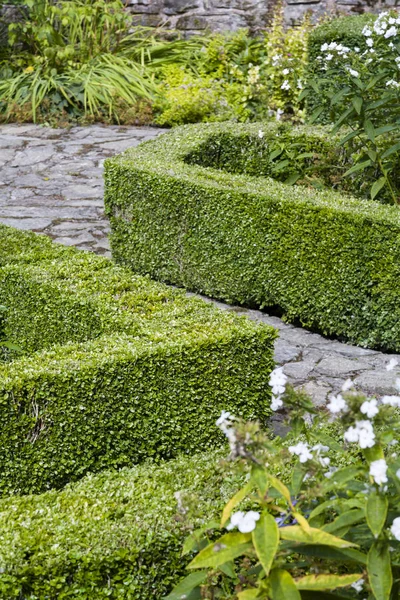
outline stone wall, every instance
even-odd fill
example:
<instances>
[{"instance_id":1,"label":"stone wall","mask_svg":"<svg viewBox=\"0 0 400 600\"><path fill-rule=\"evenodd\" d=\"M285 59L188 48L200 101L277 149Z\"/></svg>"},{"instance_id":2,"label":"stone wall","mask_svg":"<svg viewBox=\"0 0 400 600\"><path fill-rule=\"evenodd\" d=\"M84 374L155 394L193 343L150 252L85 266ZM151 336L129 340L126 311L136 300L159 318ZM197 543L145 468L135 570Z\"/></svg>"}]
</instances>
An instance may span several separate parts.
<instances>
[{"instance_id":1,"label":"stone wall","mask_svg":"<svg viewBox=\"0 0 400 600\"><path fill-rule=\"evenodd\" d=\"M243 27L249 28L252 32L256 32L266 26L270 19L272 11L277 4L277 0L127 0L127 6L133 17L134 23L149 26L155 26L163 24L182 31L187 35L200 33L207 29L215 31L237 29ZM359 14L368 11L378 12L385 7L400 6L400 0L284 0L285 19L288 25L293 25L308 12L312 14L315 19L328 12L333 13Z\"/></svg>"}]
</instances>

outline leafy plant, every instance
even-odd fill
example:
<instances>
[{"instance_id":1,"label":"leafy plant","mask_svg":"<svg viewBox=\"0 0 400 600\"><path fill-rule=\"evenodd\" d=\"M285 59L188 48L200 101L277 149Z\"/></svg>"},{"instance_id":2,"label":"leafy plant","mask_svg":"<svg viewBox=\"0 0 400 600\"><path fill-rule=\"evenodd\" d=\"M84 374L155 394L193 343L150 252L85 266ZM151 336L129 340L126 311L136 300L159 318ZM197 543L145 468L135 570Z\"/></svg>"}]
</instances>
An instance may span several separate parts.
<instances>
[{"instance_id":1,"label":"leafy plant","mask_svg":"<svg viewBox=\"0 0 400 600\"><path fill-rule=\"evenodd\" d=\"M47 113L53 109L58 113L64 113L75 118L81 116L113 119L118 120L121 103L124 109L136 105L139 99L151 99L155 92L154 72L172 60L178 62L200 44L196 41L165 41L147 28L135 28L132 32L130 19L121 0L63 0L56 4L49 0L26 0L27 12L22 22L10 24L9 29L10 54L0 64L0 109L9 118L17 107L28 106L34 122L42 117L41 112Z\"/></svg>"},{"instance_id":2,"label":"leafy plant","mask_svg":"<svg viewBox=\"0 0 400 600\"><path fill-rule=\"evenodd\" d=\"M310 81L308 87L302 94L302 99L314 93L330 99L330 118L333 125L333 133L343 129L342 144L352 158L353 164L343 176L348 177L361 173L365 180L364 187L368 187L369 194L372 199L380 197L397 204L400 199L397 166L400 154L400 83L398 79L400 60L400 37L399 33L400 17L395 13L383 12L371 26L365 26L363 33L366 39L366 50L361 53L360 48L350 48L336 42L326 43L321 46L321 54L319 58L325 70L326 75ZM311 121L315 121L325 109L322 103L311 115Z\"/></svg>"},{"instance_id":3,"label":"leafy plant","mask_svg":"<svg viewBox=\"0 0 400 600\"><path fill-rule=\"evenodd\" d=\"M227 437L231 448L231 457L251 466L251 473L246 484L229 500L223 511L220 524L211 523L192 534L185 544L184 554L194 550L198 553L187 567L191 572L165 600L175 600L185 597L287 600L342 598L366 597L370 600L396 600L400 592L400 458L396 451L397 438L400 433L400 396L384 396L379 402L356 391L351 380L346 381L341 394L332 397L328 406L331 416L338 417L333 436L328 433L327 415L320 415L306 395L294 392L288 385L283 369L279 368L272 373L270 381L274 395L272 405L273 410L279 410L284 406L289 415L288 424L291 430L284 443L269 439L255 423L243 423L224 411L217 424ZM392 359L387 368L392 369L398 362ZM312 427L309 420L311 414L313 418Z\"/></svg>"}]
</instances>

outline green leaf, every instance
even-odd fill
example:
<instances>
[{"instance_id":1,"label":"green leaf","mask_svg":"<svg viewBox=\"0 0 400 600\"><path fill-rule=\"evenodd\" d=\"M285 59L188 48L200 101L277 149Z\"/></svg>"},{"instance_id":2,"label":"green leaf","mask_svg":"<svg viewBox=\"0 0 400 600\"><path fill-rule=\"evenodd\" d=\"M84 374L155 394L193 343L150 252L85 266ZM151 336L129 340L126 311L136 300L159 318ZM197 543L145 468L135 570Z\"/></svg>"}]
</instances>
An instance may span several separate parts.
<instances>
[{"instance_id":1,"label":"green leaf","mask_svg":"<svg viewBox=\"0 0 400 600\"><path fill-rule=\"evenodd\" d=\"M254 486L254 485L250 480L246 485L233 496L228 502L224 508L221 519L221 526L222 528L229 519L234 508L247 496Z\"/></svg>"},{"instance_id":2,"label":"green leaf","mask_svg":"<svg viewBox=\"0 0 400 600\"><path fill-rule=\"evenodd\" d=\"M352 548L341 549L318 545L312 546L305 545L298 549L303 554L307 556L314 556L323 559L323 558L343 561L346 562L354 562L361 565L367 565L367 556L361 552Z\"/></svg>"},{"instance_id":3,"label":"green leaf","mask_svg":"<svg viewBox=\"0 0 400 600\"><path fill-rule=\"evenodd\" d=\"M334 594L324 591L324 592L304 590L301 593L301 599L304 600L349 600L349 596L343 596L339 594Z\"/></svg>"},{"instance_id":4,"label":"green leaf","mask_svg":"<svg viewBox=\"0 0 400 600\"><path fill-rule=\"evenodd\" d=\"M393 581L391 566L390 555L388 544L383 545L376 541L370 548L367 559L367 569L370 585L376 600L389 600Z\"/></svg>"},{"instance_id":5,"label":"green leaf","mask_svg":"<svg viewBox=\"0 0 400 600\"><path fill-rule=\"evenodd\" d=\"M345 172L343 176L345 177L356 172L360 171L365 169L373 164L371 160L370 159L365 161L358 163Z\"/></svg>"},{"instance_id":6,"label":"green leaf","mask_svg":"<svg viewBox=\"0 0 400 600\"><path fill-rule=\"evenodd\" d=\"M317 118L321 115L324 110L324 106L320 106L315 110L314 110L309 119L309 123L311 124L315 122Z\"/></svg>"},{"instance_id":7,"label":"green leaf","mask_svg":"<svg viewBox=\"0 0 400 600\"><path fill-rule=\"evenodd\" d=\"M296 587L294 580L288 572L282 569L274 569L269 577L270 591L270 596L272 600L301 600L301 596Z\"/></svg>"},{"instance_id":8,"label":"green leaf","mask_svg":"<svg viewBox=\"0 0 400 600\"><path fill-rule=\"evenodd\" d=\"M200 572L191 573L179 583L169 595L163 598L163 600L181 600L181 598L187 596L190 592L203 583L207 579L208 571L198 571Z\"/></svg>"},{"instance_id":9,"label":"green leaf","mask_svg":"<svg viewBox=\"0 0 400 600\"><path fill-rule=\"evenodd\" d=\"M381 494L375 492L368 495L366 510L366 518L369 528L376 538L381 532L386 520L388 509L388 502L387 497Z\"/></svg>"},{"instance_id":10,"label":"green leaf","mask_svg":"<svg viewBox=\"0 0 400 600\"><path fill-rule=\"evenodd\" d=\"M229 561L219 566L219 570L223 572L224 574L233 579L236 578L235 565L234 561Z\"/></svg>"},{"instance_id":11,"label":"green leaf","mask_svg":"<svg viewBox=\"0 0 400 600\"><path fill-rule=\"evenodd\" d=\"M232 532L224 535L217 541L210 544L199 553L187 567L189 569L204 568L208 567L215 568L247 552L252 548L251 539L251 533L243 534L239 532Z\"/></svg>"},{"instance_id":12,"label":"green leaf","mask_svg":"<svg viewBox=\"0 0 400 600\"><path fill-rule=\"evenodd\" d=\"M305 474L305 470L302 466L298 460L293 468L291 484L291 495L296 496L300 492L301 486L303 482Z\"/></svg>"},{"instance_id":13,"label":"green leaf","mask_svg":"<svg viewBox=\"0 0 400 600\"><path fill-rule=\"evenodd\" d=\"M381 158L383 159L388 157L397 152L400 151L400 142L397 143L393 145L383 153Z\"/></svg>"},{"instance_id":14,"label":"green leaf","mask_svg":"<svg viewBox=\"0 0 400 600\"><path fill-rule=\"evenodd\" d=\"M362 575L359 573L355 574L339 575L332 574L308 575L295 580L296 587L300 590L314 590L316 591L333 590L340 587L346 587L359 580Z\"/></svg>"},{"instance_id":15,"label":"green leaf","mask_svg":"<svg viewBox=\"0 0 400 600\"><path fill-rule=\"evenodd\" d=\"M277 149L271 152L269 156L269 158L271 161L278 157L282 154L283 150L283 148L279 149Z\"/></svg>"},{"instance_id":16,"label":"green leaf","mask_svg":"<svg viewBox=\"0 0 400 600\"><path fill-rule=\"evenodd\" d=\"M195 531L185 539L183 546L182 555L183 556L195 549L200 550L199 546L204 540L203 534L208 530L215 529L219 529L220 525L217 521L210 521Z\"/></svg>"},{"instance_id":17,"label":"green leaf","mask_svg":"<svg viewBox=\"0 0 400 600\"><path fill-rule=\"evenodd\" d=\"M374 127L372 123L368 118L364 123L364 129L370 141L375 142L375 131Z\"/></svg>"},{"instance_id":18,"label":"green leaf","mask_svg":"<svg viewBox=\"0 0 400 600\"><path fill-rule=\"evenodd\" d=\"M344 448L332 438L332 437L325 433L320 431L321 430L317 430L309 433L312 437L320 443L329 447L332 451L340 453L344 453Z\"/></svg>"},{"instance_id":19,"label":"green leaf","mask_svg":"<svg viewBox=\"0 0 400 600\"><path fill-rule=\"evenodd\" d=\"M348 134L340 141L340 145L343 145L350 141L358 135L359 135L359 132L357 131L352 131L352 132Z\"/></svg>"},{"instance_id":20,"label":"green leaf","mask_svg":"<svg viewBox=\"0 0 400 600\"><path fill-rule=\"evenodd\" d=\"M324 482L322 488L325 493L331 489L336 489L342 486L348 482L348 481L353 480L358 476L360 472L360 468L356 466L352 466L348 467L345 467L335 472L330 479Z\"/></svg>"},{"instance_id":21,"label":"green leaf","mask_svg":"<svg viewBox=\"0 0 400 600\"><path fill-rule=\"evenodd\" d=\"M361 113L363 102L363 98L358 96L356 96L352 98L352 103L355 109L358 114L362 114Z\"/></svg>"},{"instance_id":22,"label":"green leaf","mask_svg":"<svg viewBox=\"0 0 400 600\"><path fill-rule=\"evenodd\" d=\"M257 465L253 465L251 473L251 480L257 488L262 496L263 498L267 492L269 486L269 482L267 474L265 468L261 467Z\"/></svg>"},{"instance_id":23,"label":"green leaf","mask_svg":"<svg viewBox=\"0 0 400 600\"><path fill-rule=\"evenodd\" d=\"M268 478L271 486L275 488L285 499L288 502L289 506L293 508L293 504L292 503L289 489L277 478L273 476L268 474Z\"/></svg>"},{"instance_id":24,"label":"green leaf","mask_svg":"<svg viewBox=\"0 0 400 600\"><path fill-rule=\"evenodd\" d=\"M353 547L357 545L332 535L322 530L314 528L310 528L310 533L306 533L300 526L289 526L280 528L279 531L281 539L307 544L320 544L340 548Z\"/></svg>"},{"instance_id":25,"label":"green leaf","mask_svg":"<svg viewBox=\"0 0 400 600\"><path fill-rule=\"evenodd\" d=\"M258 557L267 576L268 575L274 560L279 544L279 532L277 524L274 518L268 512L263 512L252 534L253 543Z\"/></svg>"},{"instance_id":26,"label":"green leaf","mask_svg":"<svg viewBox=\"0 0 400 600\"><path fill-rule=\"evenodd\" d=\"M355 509L344 512L340 515L332 522L324 526L322 529L328 533L332 533L337 531L342 528L356 523L362 521L365 517L365 511L362 509Z\"/></svg>"},{"instance_id":27,"label":"green leaf","mask_svg":"<svg viewBox=\"0 0 400 600\"><path fill-rule=\"evenodd\" d=\"M301 175L300 173L293 173L283 182L288 185L293 185L300 179Z\"/></svg>"},{"instance_id":28,"label":"green leaf","mask_svg":"<svg viewBox=\"0 0 400 600\"><path fill-rule=\"evenodd\" d=\"M375 181L371 189L370 196L371 194L371 199L374 199L382 188L385 186L386 182L386 178L385 177L381 177L376 181Z\"/></svg>"},{"instance_id":29,"label":"green leaf","mask_svg":"<svg viewBox=\"0 0 400 600\"><path fill-rule=\"evenodd\" d=\"M254 600L257 598L259 589L248 589L250 590L245 590L237 594L238 600Z\"/></svg>"}]
</instances>

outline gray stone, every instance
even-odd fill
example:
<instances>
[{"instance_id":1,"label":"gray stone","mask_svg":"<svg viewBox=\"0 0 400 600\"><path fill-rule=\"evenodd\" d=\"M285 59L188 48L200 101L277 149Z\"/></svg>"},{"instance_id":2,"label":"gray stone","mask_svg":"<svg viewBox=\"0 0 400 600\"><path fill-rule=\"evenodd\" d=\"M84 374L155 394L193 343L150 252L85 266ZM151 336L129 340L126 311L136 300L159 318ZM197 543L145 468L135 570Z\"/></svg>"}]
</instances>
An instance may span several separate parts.
<instances>
[{"instance_id":1,"label":"gray stone","mask_svg":"<svg viewBox=\"0 0 400 600\"><path fill-rule=\"evenodd\" d=\"M344 377L360 371L369 369L370 365L367 363L354 359L355 360L344 358L340 357L333 357L323 358L316 367L316 371L320 374L332 377Z\"/></svg>"},{"instance_id":2,"label":"gray stone","mask_svg":"<svg viewBox=\"0 0 400 600\"><path fill-rule=\"evenodd\" d=\"M305 392L312 398L314 405L318 408L325 407L328 399L329 394L333 391L330 385L324 382L318 381L309 381L304 385L299 387L298 389Z\"/></svg>"},{"instance_id":3,"label":"gray stone","mask_svg":"<svg viewBox=\"0 0 400 600\"><path fill-rule=\"evenodd\" d=\"M284 373L292 380L296 382L302 382L306 380L315 368L315 362L311 361L301 361L288 363L284 366Z\"/></svg>"},{"instance_id":4,"label":"gray stone","mask_svg":"<svg viewBox=\"0 0 400 600\"><path fill-rule=\"evenodd\" d=\"M166 15L174 15L183 13L189 10L200 8L201 5L200 0L164 0L164 11Z\"/></svg>"},{"instance_id":5,"label":"gray stone","mask_svg":"<svg viewBox=\"0 0 400 600\"><path fill-rule=\"evenodd\" d=\"M179 18L176 22L176 28L183 30L206 30L209 24L208 20L205 16L193 15L186 15Z\"/></svg>"},{"instance_id":6,"label":"gray stone","mask_svg":"<svg viewBox=\"0 0 400 600\"><path fill-rule=\"evenodd\" d=\"M286 341L278 338L275 342L274 350L274 354L276 362L281 365L292 361L298 358L301 352L301 348L297 346L292 345Z\"/></svg>"},{"instance_id":7,"label":"gray stone","mask_svg":"<svg viewBox=\"0 0 400 600\"><path fill-rule=\"evenodd\" d=\"M47 228L51 225L51 220L43 218L4 218L0 217L0 222L6 225L20 229L28 231L29 230L36 231L43 230Z\"/></svg>"},{"instance_id":8,"label":"gray stone","mask_svg":"<svg viewBox=\"0 0 400 600\"><path fill-rule=\"evenodd\" d=\"M371 371L366 371L355 378L354 382L359 390L374 395L391 395L396 393L396 380L398 377L397 373L384 371L377 371L369 370Z\"/></svg>"}]
</instances>

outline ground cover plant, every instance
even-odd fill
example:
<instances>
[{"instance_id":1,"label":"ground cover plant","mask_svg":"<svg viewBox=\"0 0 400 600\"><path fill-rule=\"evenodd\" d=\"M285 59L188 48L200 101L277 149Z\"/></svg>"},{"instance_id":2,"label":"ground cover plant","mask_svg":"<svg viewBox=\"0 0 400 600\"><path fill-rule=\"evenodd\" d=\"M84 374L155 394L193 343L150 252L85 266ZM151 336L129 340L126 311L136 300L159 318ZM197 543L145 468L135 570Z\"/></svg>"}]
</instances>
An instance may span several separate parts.
<instances>
[{"instance_id":1,"label":"ground cover plant","mask_svg":"<svg viewBox=\"0 0 400 600\"><path fill-rule=\"evenodd\" d=\"M119 268L107 259L54 244L41 236L0 227L0 297L7 309L3 330L6 339L16 340L23 353L10 356L13 360L0 364L0 494L39 492L80 478L86 473L140 462L150 457L171 458L180 452L190 454L199 446L212 449L222 443L218 436L210 436L207 425L213 422L224 401L245 415L266 419L269 413L268 373L273 367L272 349L275 333L273 329L218 310L200 301Z\"/></svg>"},{"instance_id":2,"label":"ground cover plant","mask_svg":"<svg viewBox=\"0 0 400 600\"><path fill-rule=\"evenodd\" d=\"M351 380L346 380L341 394L331 397L327 410L335 419L335 439L324 431L327 416L314 408L311 400L286 388L287 379L280 367L272 373L273 409L287 409L291 431L286 441L277 443L266 436L256 424L239 422L230 412L223 411L217 424L228 438L232 458L239 458L252 470L245 485L234 494L224 507L219 524L193 532L184 545L184 551L195 548L198 553L188 566L190 573L165 599L198 598L288 600L342 598L366 598L370 600L395 600L399 597L400 575L400 460L396 447L398 443L400 396L383 396L380 401L366 396L356 390ZM389 371L398 363L393 359L387 366Z\"/></svg>"},{"instance_id":3,"label":"ground cover plant","mask_svg":"<svg viewBox=\"0 0 400 600\"><path fill-rule=\"evenodd\" d=\"M286 145L293 149L294 156L279 146L281 131L278 126L209 124L178 129L107 162L105 204L112 226L111 243L114 259L141 273L231 302L277 308L290 320L298 319L304 326L366 346L396 350L400 348L399 321L397 314L399 214L397 208L328 190L316 190L312 186L319 151L331 147L325 131L301 127L284 132ZM305 179L304 185L289 186L299 175ZM332 174L327 164L326 177L328 183ZM334 142L329 152L336 153Z\"/></svg>"}]
</instances>

